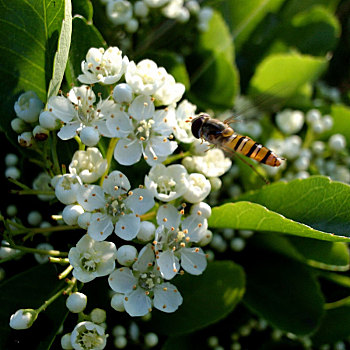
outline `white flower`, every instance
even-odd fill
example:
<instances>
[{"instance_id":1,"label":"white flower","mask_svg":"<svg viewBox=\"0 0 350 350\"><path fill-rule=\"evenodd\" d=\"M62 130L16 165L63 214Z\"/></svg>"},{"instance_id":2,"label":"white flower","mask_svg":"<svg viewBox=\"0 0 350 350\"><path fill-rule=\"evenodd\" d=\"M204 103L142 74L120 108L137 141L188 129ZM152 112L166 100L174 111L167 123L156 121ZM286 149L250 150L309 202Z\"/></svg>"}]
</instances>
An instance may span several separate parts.
<instances>
[{"instance_id":1,"label":"white flower","mask_svg":"<svg viewBox=\"0 0 350 350\"><path fill-rule=\"evenodd\" d=\"M285 139L283 144L282 147L282 151L276 154L283 154L288 159L295 159L300 153L301 152L302 140L299 135L291 135ZM272 147L274 147L273 144Z\"/></svg>"},{"instance_id":2,"label":"white flower","mask_svg":"<svg viewBox=\"0 0 350 350\"><path fill-rule=\"evenodd\" d=\"M72 160L69 166L69 170L71 174L75 174L85 183L92 183L96 181L103 175L107 168L108 164L106 159L104 159L101 153L98 148L92 147L88 147L85 151L81 150L74 153Z\"/></svg>"},{"instance_id":3,"label":"white flower","mask_svg":"<svg viewBox=\"0 0 350 350\"><path fill-rule=\"evenodd\" d=\"M76 195L78 190L82 184L81 179L77 175L71 174L65 174L62 176L57 176L52 179L51 183L55 188L55 195L59 201L66 205L75 203L77 199Z\"/></svg>"},{"instance_id":4,"label":"white flower","mask_svg":"<svg viewBox=\"0 0 350 350\"><path fill-rule=\"evenodd\" d=\"M189 118L194 116L197 106L191 103L187 100L183 100L176 108L176 124L173 130L175 137L180 141L185 143L189 143L194 142L195 138L192 133L191 128L191 123L189 122Z\"/></svg>"},{"instance_id":5,"label":"white flower","mask_svg":"<svg viewBox=\"0 0 350 350\"><path fill-rule=\"evenodd\" d=\"M148 7L153 8L157 8L162 6L166 4L170 1L172 0L143 0L143 1Z\"/></svg>"},{"instance_id":6,"label":"white flower","mask_svg":"<svg viewBox=\"0 0 350 350\"><path fill-rule=\"evenodd\" d=\"M168 74L165 77L165 79L164 84L154 92L153 96L156 100L156 104L159 105L171 105L179 101L182 97L185 91L185 86L181 83L177 83L172 75Z\"/></svg>"},{"instance_id":7,"label":"white flower","mask_svg":"<svg viewBox=\"0 0 350 350\"><path fill-rule=\"evenodd\" d=\"M76 246L70 249L68 257L70 263L73 267L73 275L78 280L85 283L91 281L97 277L104 276L111 273L114 269L117 250L113 242L98 242L94 240L86 233L78 242Z\"/></svg>"},{"instance_id":8,"label":"white flower","mask_svg":"<svg viewBox=\"0 0 350 350\"><path fill-rule=\"evenodd\" d=\"M55 115L47 110L43 111L42 111L39 116L39 122L42 127L48 130L53 130L58 129L60 125L59 121L55 116Z\"/></svg>"},{"instance_id":9,"label":"white flower","mask_svg":"<svg viewBox=\"0 0 350 350\"><path fill-rule=\"evenodd\" d=\"M88 321L84 321L77 324L71 334L71 344L75 350L101 350L105 348L106 344L106 340L107 336L103 327L100 326Z\"/></svg>"},{"instance_id":10,"label":"white flower","mask_svg":"<svg viewBox=\"0 0 350 350\"><path fill-rule=\"evenodd\" d=\"M80 205L76 204L71 204L69 205L68 205L63 209L62 216L63 221L68 225L76 225L78 221L79 216L84 213L84 209Z\"/></svg>"},{"instance_id":11,"label":"white flower","mask_svg":"<svg viewBox=\"0 0 350 350\"><path fill-rule=\"evenodd\" d=\"M37 95L34 91L27 91L19 96L18 100L15 102L14 109L18 117L28 123L32 123L37 121L39 117L39 114L44 105Z\"/></svg>"},{"instance_id":12,"label":"white flower","mask_svg":"<svg viewBox=\"0 0 350 350\"><path fill-rule=\"evenodd\" d=\"M67 98L60 96L54 96L49 99L47 109L51 113L64 124L57 135L63 140L68 140L79 134L83 143L89 146L95 146L98 142L101 136L110 137L108 129L106 126L106 119L111 115L119 110L119 106L110 100L101 100L94 106L97 97L89 86L83 85L80 87L75 87L70 90Z\"/></svg>"},{"instance_id":13,"label":"white flower","mask_svg":"<svg viewBox=\"0 0 350 350\"><path fill-rule=\"evenodd\" d=\"M145 176L145 187L152 191L153 195L158 199L164 202L168 202L180 197L188 190L189 184L189 176L184 166L178 164L174 164L167 167L162 164L157 164L151 168L149 174Z\"/></svg>"},{"instance_id":14,"label":"white flower","mask_svg":"<svg viewBox=\"0 0 350 350\"><path fill-rule=\"evenodd\" d=\"M87 296L84 294L79 292L75 292L75 293L70 294L66 300L66 306L69 310L70 312L74 313L78 313L82 312L85 308L87 304Z\"/></svg>"},{"instance_id":15,"label":"white flower","mask_svg":"<svg viewBox=\"0 0 350 350\"><path fill-rule=\"evenodd\" d=\"M129 1L121 0L109 0L106 7L106 12L107 16L111 22L115 25L119 25L127 23L132 17L132 5Z\"/></svg>"},{"instance_id":16,"label":"white flower","mask_svg":"<svg viewBox=\"0 0 350 350\"><path fill-rule=\"evenodd\" d=\"M155 111L154 103L149 96L140 95L134 99L129 108L128 113L124 113L123 118L119 115L109 119L107 123L110 133L123 131L127 137L119 140L114 151L114 157L116 161L123 165L131 165L136 163L140 160L142 155L150 166L165 160L177 147L177 142L170 141L172 129L175 124L175 112L173 108L168 108ZM127 124L131 118L134 124Z\"/></svg>"},{"instance_id":17,"label":"white flower","mask_svg":"<svg viewBox=\"0 0 350 350\"><path fill-rule=\"evenodd\" d=\"M125 267L115 270L110 276L108 280L111 288L115 291L124 295L123 301L124 307L127 313L132 316L143 316L151 311L152 306L161 311L169 313L176 311L181 304L183 300L181 295L175 286L167 282L164 282L159 272L154 264L155 258L151 245L146 245L140 252L138 260L134 264L132 269Z\"/></svg>"},{"instance_id":18,"label":"white flower","mask_svg":"<svg viewBox=\"0 0 350 350\"><path fill-rule=\"evenodd\" d=\"M91 237L98 241L106 239L113 231L121 238L127 240L131 240L135 238L140 228L140 219L139 215L142 215L154 206L154 199L152 193L148 189L139 188L129 191L130 187L130 183L125 175L118 171L112 171L105 179L102 187L95 185L85 185L80 188L77 197L78 203L87 211L93 213L89 222L88 233Z\"/></svg>"},{"instance_id":19,"label":"white flower","mask_svg":"<svg viewBox=\"0 0 350 350\"><path fill-rule=\"evenodd\" d=\"M25 329L30 328L36 319L38 315L37 311L32 309L20 309L15 312L15 314L11 315L10 320L10 327L17 330L21 330Z\"/></svg>"},{"instance_id":20,"label":"white flower","mask_svg":"<svg viewBox=\"0 0 350 350\"><path fill-rule=\"evenodd\" d=\"M158 265L163 278L167 279L171 279L179 272L180 266L187 272L191 274L198 275L204 271L207 265L206 257L201 248L191 246L193 242L198 242L204 238L208 227L207 220L201 215L193 214L181 221L181 215L173 205L163 205L158 209L157 216L157 222L159 226L156 231L154 244L156 251Z\"/></svg>"},{"instance_id":21,"label":"white flower","mask_svg":"<svg viewBox=\"0 0 350 350\"><path fill-rule=\"evenodd\" d=\"M81 67L83 74L78 76L79 81L84 84L92 84L96 83L109 84L113 84L120 80L124 73L129 62L129 61L127 56L122 57L122 51L117 47L109 47L105 52L105 48L90 48L86 56L86 61L82 61ZM107 6L117 6L117 3L127 3L127 1L110 1Z\"/></svg>"},{"instance_id":22,"label":"white flower","mask_svg":"<svg viewBox=\"0 0 350 350\"><path fill-rule=\"evenodd\" d=\"M296 110L287 109L280 112L276 115L276 123L280 130L286 134L295 134L299 132L302 128L303 127L305 118L303 112Z\"/></svg>"},{"instance_id":23,"label":"white flower","mask_svg":"<svg viewBox=\"0 0 350 350\"><path fill-rule=\"evenodd\" d=\"M190 163L192 168L208 177L217 177L222 175L230 169L232 162L229 158L225 156L224 152L221 149L215 148L208 150L203 156L199 156L187 157L190 159L184 161Z\"/></svg>"},{"instance_id":24,"label":"white flower","mask_svg":"<svg viewBox=\"0 0 350 350\"><path fill-rule=\"evenodd\" d=\"M193 203L197 203L204 200L208 195L210 193L211 187L210 180L206 179L204 175L197 173L191 173L189 176L190 183L188 188L186 192L184 193L183 198L188 202Z\"/></svg>"},{"instance_id":25,"label":"white flower","mask_svg":"<svg viewBox=\"0 0 350 350\"><path fill-rule=\"evenodd\" d=\"M125 75L126 82L131 86L134 92L138 94L151 95L155 93L164 83L166 79L167 75L166 70L162 67L158 68L157 64L153 61L148 59L144 59L136 65L132 60L127 67Z\"/></svg>"}]
</instances>

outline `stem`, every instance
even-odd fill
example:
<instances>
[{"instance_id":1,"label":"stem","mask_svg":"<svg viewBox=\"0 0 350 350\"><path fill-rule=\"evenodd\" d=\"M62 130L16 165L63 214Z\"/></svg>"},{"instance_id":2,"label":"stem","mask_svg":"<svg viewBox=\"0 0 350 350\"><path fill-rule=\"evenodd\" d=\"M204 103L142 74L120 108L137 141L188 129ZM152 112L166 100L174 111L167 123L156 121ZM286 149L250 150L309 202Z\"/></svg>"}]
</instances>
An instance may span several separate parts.
<instances>
[{"instance_id":1,"label":"stem","mask_svg":"<svg viewBox=\"0 0 350 350\"><path fill-rule=\"evenodd\" d=\"M54 191L46 190L40 190L28 189L25 189L21 190L11 190L10 192L11 194L26 195L49 195L54 196L55 192Z\"/></svg>"},{"instance_id":2,"label":"stem","mask_svg":"<svg viewBox=\"0 0 350 350\"><path fill-rule=\"evenodd\" d=\"M23 189L30 190L31 190L31 188L24 184L23 184L17 180L16 180L12 178L8 178L8 181L14 184Z\"/></svg>"},{"instance_id":3,"label":"stem","mask_svg":"<svg viewBox=\"0 0 350 350\"><path fill-rule=\"evenodd\" d=\"M185 151L187 152L182 152L169 157L164 161L163 162L164 165L167 165L172 163L178 160L191 155L191 152L189 151Z\"/></svg>"},{"instance_id":4,"label":"stem","mask_svg":"<svg viewBox=\"0 0 350 350\"><path fill-rule=\"evenodd\" d=\"M346 306L350 304L350 296L347 297L334 302L328 303L325 304L325 310L328 310L338 308L342 306Z\"/></svg>"},{"instance_id":5,"label":"stem","mask_svg":"<svg viewBox=\"0 0 350 350\"><path fill-rule=\"evenodd\" d=\"M57 136L55 132L52 132L51 134L52 136L51 141L52 139L51 148L51 153L53 161L53 171L56 175L60 174L60 169L58 157L57 150Z\"/></svg>"},{"instance_id":6,"label":"stem","mask_svg":"<svg viewBox=\"0 0 350 350\"><path fill-rule=\"evenodd\" d=\"M23 234L28 232L37 233L38 233L59 232L64 231L80 229L81 228L77 225L72 226L62 225L58 225L60 226L56 226L41 228L25 228L10 232L13 236Z\"/></svg>"},{"instance_id":7,"label":"stem","mask_svg":"<svg viewBox=\"0 0 350 350\"><path fill-rule=\"evenodd\" d=\"M60 280L64 278L73 270L73 266L71 265L69 265L62 273L58 275L58 279L60 279Z\"/></svg>"},{"instance_id":8,"label":"stem","mask_svg":"<svg viewBox=\"0 0 350 350\"><path fill-rule=\"evenodd\" d=\"M314 133L311 127L308 127L306 133L304 140L303 147L304 148L310 148L311 146L311 144L314 139Z\"/></svg>"},{"instance_id":9,"label":"stem","mask_svg":"<svg viewBox=\"0 0 350 350\"><path fill-rule=\"evenodd\" d=\"M0 260L0 264L5 263L5 262L17 259L24 255L24 253L20 252L19 253L11 255L5 258L1 259ZM9 247L8 245L7 247Z\"/></svg>"},{"instance_id":10,"label":"stem","mask_svg":"<svg viewBox=\"0 0 350 350\"><path fill-rule=\"evenodd\" d=\"M35 310L39 313L44 310L59 297L63 294L68 294L74 287L76 283L76 279L74 278L72 278L71 282L70 282L68 287L66 286L60 290L50 298L46 301L37 309Z\"/></svg>"},{"instance_id":11,"label":"stem","mask_svg":"<svg viewBox=\"0 0 350 350\"><path fill-rule=\"evenodd\" d=\"M119 139L117 138L112 138L109 143L109 144L106 155L107 165L108 163L107 167L106 171L105 171L100 180L100 186L102 186L105 178L106 175L107 177L110 168L113 155L115 147Z\"/></svg>"},{"instance_id":12,"label":"stem","mask_svg":"<svg viewBox=\"0 0 350 350\"><path fill-rule=\"evenodd\" d=\"M156 211L152 211L145 214L141 215L140 216L141 221L145 221L150 220L156 217L156 212L158 211L154 210Z\"/></svg>"},{"instance_id":13,"label":"stem","mask_svg":"<svg viewBox=\"0 0 350 350\"><path fill-rule=\"evenodd\" d=\"M67 258L61 258L49 257L49 262L52 263L57 263L61 265L65 265L69 263L69 259Z\"/></svg>"},{"instance_id":14,"label":"stem","mask_svg":"<svg viewBox=\"0 0 350 350\"><path fill-rule=\"evenodd\" d=\"M81 141L80 137L76 135L74 138L78 144L79 148L79 150L85 150L85 146Z\"/></svg>"}]
</instances>

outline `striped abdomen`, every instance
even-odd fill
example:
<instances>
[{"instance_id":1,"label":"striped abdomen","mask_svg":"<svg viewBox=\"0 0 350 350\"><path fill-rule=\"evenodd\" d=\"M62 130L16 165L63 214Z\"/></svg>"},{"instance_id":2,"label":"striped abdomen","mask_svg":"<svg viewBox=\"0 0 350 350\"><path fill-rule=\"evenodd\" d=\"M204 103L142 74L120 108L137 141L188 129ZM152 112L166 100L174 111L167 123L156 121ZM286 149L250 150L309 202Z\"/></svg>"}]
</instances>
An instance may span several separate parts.
<instances>
[{"instance_id":1,"label":"striped abdomen","mask_svg":"<svg viewBox=\"0 0 350 350\"><path fill-rule=\"evenodd\" d=\"M246 136L239 135L234 133L230 136L224 139L222 143L223 146L234 151L243 155L251 158L261 163L266 164L270 166L279 166L281 163L281 159L270 150Z\"/></svg>"}]
</instances>

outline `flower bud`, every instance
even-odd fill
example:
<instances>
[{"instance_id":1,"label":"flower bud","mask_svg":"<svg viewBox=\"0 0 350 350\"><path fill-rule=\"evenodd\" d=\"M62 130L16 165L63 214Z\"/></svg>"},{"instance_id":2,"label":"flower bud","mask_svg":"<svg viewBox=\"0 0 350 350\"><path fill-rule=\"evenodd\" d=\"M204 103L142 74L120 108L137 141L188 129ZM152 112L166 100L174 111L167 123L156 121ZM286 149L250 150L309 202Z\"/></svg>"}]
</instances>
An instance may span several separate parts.
<instances>
[{"instance_id":1,"label":"flower bud","mask_svg":"<svg viewBox=\"0 0 350 350\"><path fill-rule=\"evenodd\" d=\"M67 333L61 337L61 345L62 349L66 350L70 350L75 349L72 347L71 340L71 333Z\"/></svg>"},{"instance_id":2,"label":"flower bud","mask_svg":"<svg viewBox=\"0 0 350 350\"><path fill-rule=\"evenodd\" d=\"M18 134L20 134L24 132L29 130L29 126L26 122L19 118L13 118L11 122L11 128Z\"/></svg>"},{"instance_id":3,"label":"flower bud","mask_svg":"<svg viewBox=\"0 0 350 350\"><path fill-rule=\"evenodd\" d=\"M17 207L14 205L11 205L7 206L6 210L6 214L11 217L13 217L17 215L18 211Z\"/></svg>"},{"instance_id":4,"label":"flower bud","mask_svg":"<svg viewBox=\"0 0 350 350\"><path fill-rule=\"evenodd\" d=\"M134 33L138 30L139 24L138 20L134 18L131 18L125 25L125 30L130 33Z\"/></svg>"},{"instance_id":5,"label":"flower bud","mask_svg":"<svg viewBox=\"0 0 350 350\"><path fill-rule=\"evenodd\" d=\"M199 215L207 219L210 217L211 213L211 208L207 203L203 202L198 202L200 203L194 204L191 208L190 213L193 214L197 213Z\"/></svg>"},{"instance_id":6,"label":"flower bud","mask_svg":"<svg viewBox=\"0 0 350 350\"><path fill-rule=\"evenodd\" d=\"M28 215L27 219L28 223L32 226L37 226L41 223L42 219L42 216L40 212L36 211L31 211Z\"/></svg>"},{"instance_id":7,"label":"flower bud","mask_svg":"<svg viewBox=\"0 0 350 350\"><path fill-rule=\"evenodd\" d=\"M277 114L276 119L277 126L278 126L280 130L286 134L293 134L297 133L302 129L304 122L304 114L300 111L295 111L287 109Z\"/></svg>"},{"instance_id":8,"label":"flower bud","mask_svg":"<svg viewBox=\"0 0 350 350\"><path fill-rule=\"evenodd\" d=\"M44 111L40 113L39 120L40 125L44 128L48 130L53 130L57 129L59 125L59 121L56 118L52 112L48 111Z\"/></svg>"},{"instance_id":9,"label":"flower bud","mask_svg":"<svg viewBox=\"0 0 350 350\"><path fill-rule=\"evenodd\" d=\"M79 313L83 311L86 307L87 303L87 296L84 294L79 292L75 292L75 293L70 294L66 300L66 306L70 312L75 313Z\"/></svg>"},{"instance_id":10,"label":"flower bud","mask_svg":"<svg viewBox=\"0 0 350 350\"><path fill-rule=\"evenodd\" d=\"M190 184L188 187L187 191L183 196L183 197L187 202L192 203L197 203L205 199L210 192L211 188L211 186L210 181L206 179L204 175L197 173L193 173L189 175Z\"/></svg>"},{"instance_id":11,"label":"flower bud","mask_svg":"<svg viewBox=\"0 0 350 350\"><path fill-rule=\"evenodd\" d=\"M38 125L34 127L33 131L33 135L36 140L40 141L44 141L48 138L49 132L50 131L46 129L39 125Z\"/></svg>"},{"instance_id":12,"label":"flower bud","mask_svg":"<svg viewBox=\"0 0 350 350\"><path fill-rule=\"evenodd\" d=\"M127 345L127 338L124 336L117 336L114 340L114 347L118 349L122 349L126 347Z\"/></svg>"},{"instance_id":13,"label":"flower bud","mask_svg":"<svg viewBox=\"0 0 350 350\"><path fill-rule=\"evenodd\" d=\"M54 178L53 178L51 182L52 184L56 183L55 188L55 194L59 201L63 203L64 204L68 205L73 203L76 202L76 195L78 190L82 184L82 183L79 177L75 175L70 174L66 174L60 177Z\"/></svg>"},{"instance_id":14,"label":"flower bud","mask_svg":"<svg viewBox=\"0 0 350 350\"><path fill-rule=\"evenodd\" d=\"M233 251L241 251L243 250L245 246L245 240L239 237L235 237L237 238L233 238L230 243L230 246Z\"/></svg>"},{"instance_id":15,"label":"flower bud","mask_svg":"<svg viewBox=\"0 0 350 350\"><path fill-rule=\"evenodd\" d=\"M113 97L116 102L121 103L129 103L132 101L133 97L133 91L131 87L127 84L126 83L122 83L117 85L116 85L113 91Z\"/></svg>"},{"instance_id":16,"label":"flower bud","mask_svg":"<svg viewBox=\"0 0 350 350\"><path fill-rule=\"evenodd\" d=\"M15 180L20 178L21 174L19 169L17 167L13 166L6 168L5 173L5 177L15 179Z\"/></svg>"},{"instance_id":17,"label":"flower bud","mask_svg":"<svg viewBox=\"0 0 350 350\"><path fill-rule=\"evenodd\" d=\"M208 230L207 229L205 233L198 243L201 246L205 246L211 242L213 237L213 235L212 231Z\"/></svg>"},{"instance_id":18,"label":"flower bud","mask_svg":"<svg viewBox=\"0 0 350 350\"><path fill-rule=\"evenodd\" d=\"M126 335L126 331L125 327L122 326L122 325L118 325L114 327L112 331L113 336L124 336Z\"/></svg>"},{"instance_id":19,"label":"flower bud","mask_svg":"<svg viewBox=\"0 0 350 350\"><path fill-rule=\"evenodd\" d=\"M140 17L146 17L148 14L149 10L145 3L142 1L136 1L136 3L134 5L134 12L135 16Z\"/></svg>"},{"instance_id":20,"label":"flower bud","mask_svg":"<svg viewBox=\"0 0 350 350\"><path fill-rule=\"evenodd\" d=\"M98 308L96 308L92 310L90 314L91 321L95 323L96 324L100 324L106 321L106 311L102 309Z\"/></svg>"},{"instance_id":21,"label":"flower bud","mask_svg":"<svg viewBox=\"0 0 350 350\"><path fill-rule=\"evenodd\" d=\"M80 133L80 137L82 142L83 143L87 146L94 146L99 142L100 136L98 130L93 127L89 126L83 128Z\"/></svg>"},{"instance_id":22,"label":"flower bud","mask_svg":"<svg viewBox=\"0 0 350 350\"><path fill-rule=\"evenodd\" d=\"M132 265L135 261L137 257L137 250L134 246L128 245L122 245L117 251L117 260L121 265L128 266Z\"/></svg>"},{"instance_id":23,"label":"flower bud","mask_svg":"<svg viewBox=\"0 0 350 350\"><path fill-rule=\"evenodd\" d=\"M137 239L138 239L143 242L147 242L150 241L154 238L155 234L155 226L152 222L146 221L142 221L140 225L140 229L137 235Z\"/></svg>"},{"instance_id":24,"label":"flower bud","mask_svg":"<svg viewBox=\"0 0 350 350\"><path fill-rule=\"evenodd\" d=\"M84 213L84 209L80 205L76 204L70 204L72 205L67 205L63 210L62 214L62 218L67 225L76 225L78 221L79 216Z\"/></svg>"},{"instance_id":25,"label":"flower bud","mask_svg":"<svg viewBox=\"0 0 350 350\"><path fill-rule=\"evenodd\" d=\"M185 3L185 5L192 14L198 14L200 10L200 6L197 0L190 0Z\"/></svg>"},{"instance_id":26,"label":"flower bud","mask_svg":"<svg viewBox=\"0 0 350 350\"><path fill-rule=\"evenodd\" d=\"M11 315L10 320L10 327L14 329L19 330L30 328L36 319L38 315L37 311L33 309L20 309L15 312L15 314Z\"/></svg>"},{"instance_id":27,"label":"flower bud","mask_svg":"<svg viewBox=\"0 0 350 350\"><path fill-rule=\"evenodd\" d=\"M157 334L151 332L146 334L144 339L146 347L153 347L157 345L158 343L158 338Z\"/></svg>"},{"instance_id":28,"label":"flower bud","mask_svg":"<svg viewBox=\"0 0 350 350\"><path fill-rule=\"evenodd\" d=\"M33 132L24 132L18 136L18 142L20 146L28 148L32 146L34 141L34 139L32 133Z\"/></svg>"},{"instance_id":29,"label":"flower bud","mask_svg":"<svg viewBox=\"0 0 350 350\"><path fill-rule=\"evenodd\" d=\"M325 130L329 130L332 129L333 125L333 120L332 116L328 115L325 115L322 120L323 122L324 128Z\"/></svg>"},{"instance_id":30,"label":"flower bud","mask_svg":"<svg viewBox=\"0 0 350 350\"><path fill-rule=\"evenodd\" d=\"M40 112L44 105L38 97L34 91L28 91L23 93L15 103L14 108L17 116L23 120L28 123L32 123L37 121Z\"/></svg>"},{"instance_id":31,"label":"flower bud","mask_svg":"<svg viewBox=\"0 0 350 350\"><path fill-rule=\"evenodd\" d=\"M312 109L308 111L306 115L306 121L310 124L312 124L316 122L321 120L321 114L319 110L315 109Z\"/></svg>"},{"instance_id":32,"label":"flower bud","mask_svg":"<svg viewBox=\"0 0 350 350\"><path fill-rule=\"evenodd\" d=\"M335 134L331 136L329 140L329 147L334 151L341 151L345 149L346 145L346 141L345 137L341 134Z\"/></svg>"},{"instance_id":33,"label":"flower bud","mask_svg":"<svg viewBox=\"0 0 350 350\"><path fill-rule=\"evenodd\" d=\"M117 311L122 312L126 311L125 310L124 304L123 302L124 298L124 294L119 293L115 293L112 298L111 301L111 307Z\"/></svg>"},{"instance_id":34,"label":"flower bud","mask_svg":"<svg viewBox=\"0 0 350 350\"><path fill-rule=\"evenodd\" d=\"M210 177L209 179L211 186L211 190L213 191L217 191L221 188L222 184L222 182L220 178L218 177Z\"/></svg>"},{"instance_id":35,"label":"flower bud","mask_svg":"<svg viewBox=\"0 0 350 350\"><path fill-rule=\"evenodd\" d=\"M8 153L5 157L5 164L7 167L14 166L18 163L18 157L17 155L12 153Z\"/></svg>"},{"instance_id":36,"label":"flower bud","mask_svg":"<svg viewBox=\"0 0 350 350\"><path fill-rule=\"evenodd\" d=\"M84 229L88 229L89 224L91 220L92 214L93 213L88 212L84 212L79 216L77 220L77 224L82 228Z\"/></svg>"}]
</instances>

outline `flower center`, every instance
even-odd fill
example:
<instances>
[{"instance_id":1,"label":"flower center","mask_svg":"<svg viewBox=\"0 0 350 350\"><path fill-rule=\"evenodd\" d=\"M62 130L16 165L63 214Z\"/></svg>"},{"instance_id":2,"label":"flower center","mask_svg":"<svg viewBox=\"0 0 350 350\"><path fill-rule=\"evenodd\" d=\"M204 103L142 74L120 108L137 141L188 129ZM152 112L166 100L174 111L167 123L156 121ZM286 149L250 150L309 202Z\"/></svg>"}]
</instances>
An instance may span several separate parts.
<instances>
[{"instance_id":1,"label":"flower center","mask_svg":"<svg viewBox=\"0 0 350 350\"><path fill-rule=\"evenodd\" d=\"M141 140L141 141L145 141L149 139L152 127L153 123L154 125L154 120L152 119L150 120L141 120L139 123L139 124L136 129L136 134L137 138Z\"/></svg>"},{"instance_id":2,"label":"flower center","mask_svg":"<svg viewBox=\"0 0 350 350\"><path fill-rule=\"evenodd\" d=\"M146 290L152 290L156 285L161 283L162 281L162 279L158 276L157 276L152 272L145 272L140 275L138 283L139 283L140 287L141 287Z\"/></svg>"},{"instance_id":3,"label":"flower center","mask_svg":"<svg viewBox=\"0 0 350 350\"><path fill-rule=\"evenodd\" d=\"M82 349L86 349L86 350L98 348L104 343L103 337L100 336L96 331L97 330L86 330L86 331L80 334L79 335L77 340L78 344L80 344Z\"/></svg>"},{"instance_id":4,"label":"flower center","mask_svg":"<svg viewBox=\"0 0 350 350\"><path fill-rule=\"evenodd\" d=\"M106 195L106 206L105 204L106 210L106 214L111 216L114 218L120 217L118 216L123 215L131 213L130 207L129 209L124 202L125 199L127 195L125 194L126 195L121 195L116 198L114 196Z\"/></svg>"},{"instance_id":5,"label":"flower center","mask_svg":"<svg viewBox=\"0 0 350 350\"><path fill-rule=\"evenodd\" d=\"M168 195L170 192L174 192L175 190L176 183L173 178L166 175L161 175L157 180L157 192L160 193Z\"/></svg>"},{"instance_id":6,"label":"flower center","mask_svg":"<svg viewBox=\"0 0 350 350\"><path fill-rule=\"evenodd\" d=\"M81 258L81 264L85 271L92 272L96 271L98 263L100 262L100 258L97 254L93 254L85 252Z\"/></svg>"}]
</instances>

